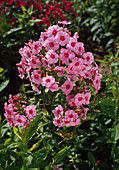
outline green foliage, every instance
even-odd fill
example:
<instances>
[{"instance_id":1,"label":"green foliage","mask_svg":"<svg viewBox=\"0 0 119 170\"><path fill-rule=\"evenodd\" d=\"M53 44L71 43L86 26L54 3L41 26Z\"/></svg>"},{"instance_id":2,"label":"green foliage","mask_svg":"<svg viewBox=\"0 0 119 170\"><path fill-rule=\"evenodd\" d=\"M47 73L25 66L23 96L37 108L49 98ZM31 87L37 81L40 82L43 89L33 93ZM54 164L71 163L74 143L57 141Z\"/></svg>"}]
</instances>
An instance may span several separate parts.
<instances>
[{"instance_id":1,"label":"green foliage","mask_svg":"<svg viewBox=\"0 0 119 170\"><path fill-rule=\"evenodd\" d=\"M114 43L117 42L117 38L119 34L119 24L118 26L119 20L119 8L118 3L119 5L119 0L110 0L112 1L104 0L95 0L97 1L89 0L85 0L83 1L80 0L76 1L71 1L75 3L74 4L76 11L79 11L81 19L80 24L80 28L79 32L82 32L82 34L85 30L85 34L87 34L88 41L89 40L99 43L98 44L103 46L107 51L115 49L114 48Z\"/></svg>"}]
</instances>

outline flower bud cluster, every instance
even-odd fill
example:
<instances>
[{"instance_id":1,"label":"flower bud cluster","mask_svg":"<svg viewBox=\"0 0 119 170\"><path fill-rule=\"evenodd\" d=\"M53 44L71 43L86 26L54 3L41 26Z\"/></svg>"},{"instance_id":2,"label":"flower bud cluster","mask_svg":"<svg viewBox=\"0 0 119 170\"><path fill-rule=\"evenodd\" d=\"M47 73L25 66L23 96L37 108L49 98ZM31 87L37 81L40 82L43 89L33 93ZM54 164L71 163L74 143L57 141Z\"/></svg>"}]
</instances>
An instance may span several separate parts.
<instances>
[{"instance_id":1,"label":"flower bud cluster","mask_svg":"<svg viewBox=\"0 0 119 170\"><path fill-rule=\"evenodd\" d=\"M60 92L65 96L67 107L63 108L63 106L59 104L52 112L54 113L54 118L53 122L56 126L60 127L67 126L74 126L79 124L81 119L86 119L86 114L89 109L87 107L90 101L91 95L91 89L94 89L95 95L100 88L101 80L102 75L99 72L98 65L94 62L94 58L91 52L85 52L84 44L82 42L78 42L79 35L76 33L72 36L68 29L64 27L71 23L69 22L63 21L58 23L63 25L63 26L55 25L49 27L48 29L41 33L40 39L37 41L30 41L22 48L19 51L22 57L20 63L17 64L19 72L19 76L22 78L26 77L29 78L32 88L37 92L39 92L39 87L44 86L47 90Z\"/></svg>"},{"instance_id":2,"label":"flower bud cluster","mask_svg":"<svg viewBox=\"0 0 119 170\"><path fill-rule=\"evenodd\" d=\"M6 101L5 104L5 112L4 116L6 117L7 121L8 124L13 127L16 126L22 126L23 128L27 127L27 126L33 118L37 115L36 112L36 106L34 105L28 105L28 103L26 101L26 96L20 94L16 94L18 95L16 96L9 95L9 101L8 99L9 104L8 105Z\"/></svg>"}]
</instances>

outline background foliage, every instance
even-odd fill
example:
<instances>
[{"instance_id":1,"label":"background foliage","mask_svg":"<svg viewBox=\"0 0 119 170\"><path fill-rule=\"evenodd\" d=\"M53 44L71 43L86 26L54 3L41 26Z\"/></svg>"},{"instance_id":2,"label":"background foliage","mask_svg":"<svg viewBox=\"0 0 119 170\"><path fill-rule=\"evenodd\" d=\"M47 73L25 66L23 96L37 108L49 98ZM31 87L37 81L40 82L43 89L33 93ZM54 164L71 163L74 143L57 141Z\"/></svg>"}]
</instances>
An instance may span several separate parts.
<instances>
[{"instance_id":1,"label":"background foliage","mask_svg":"<svg viewBox=\"0 0 119 170\"><path fill-rule=\"evenodd\" d=\"M0 50L1 48L0 60L0 112L2 116L0 116L0 169L20 169L24 168L53 169L55 165L59 164L59 168L61 167L66 170L71 169L89 169L96 170L103 169L108 170L115 169L115 170L119 168L119 102L119 58L118 53L115 48L115 43L119 41L119 0L110 0L112 1L104 0L77 0L72 1L74 12L80 14L80 17L75 17L62 6L63 15L65 15L69 21L73 23L70 29L73 32L79 32L80 40L85 43L87 49L97 54L99 58L98 62L100 62L111 68L111 74L103 75L102 82L102 87L99 94L93 98L93 102L90 103L90 111L86 120L79 126L72 128L71 127L59 129L52 124L52 120L50 116L40 108L39 108L38 112L40 116L36 117L27 130L23 130L19 128L11 128L7 123L3 116L4 112L3 103L7 100L9 93L16 94L19 90L20 85L21 87L20 92L27 95L32 104L36 104L39 96L33 92L29 86L29 82L25 81L22 86L23 82L17 77L18 73L15 64L20 61L20 56L17 51L30 39L37 40L41 31L48 26L42 20L46 13L46 5L47 1L41 1L43 8L38 10L33 4L30 6L21 6L20 8L16 8L15 3L10 4L5 2L0 7L2 9L0 15L1 18L0 23ZM52 25L56 23L59 18L55 20L48 18ZM100 46L102 46L104 50L100 51ZM54 99L58 102L58 96ZM57 1L57 3L61 4L62 2ZM12 22L9 22L12 17ZM44 14L43 15L39 17L40 14ZM71 10L70 5L69 8Z\"/></svg>"}]
</instances>

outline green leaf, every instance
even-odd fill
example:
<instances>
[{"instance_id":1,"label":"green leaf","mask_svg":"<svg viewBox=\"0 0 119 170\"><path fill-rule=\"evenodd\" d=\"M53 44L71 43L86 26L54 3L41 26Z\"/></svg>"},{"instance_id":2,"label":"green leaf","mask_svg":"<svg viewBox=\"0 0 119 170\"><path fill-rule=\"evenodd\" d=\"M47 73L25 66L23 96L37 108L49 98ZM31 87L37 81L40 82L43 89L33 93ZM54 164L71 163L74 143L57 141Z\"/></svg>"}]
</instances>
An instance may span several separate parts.
<instances>
[{"instance_id":1,"label":"green leaf","mask_svg":"<svg viewBox=\"0 0 119 170\"><path fill-rule=\"evenodd\" d=\"M115 137L115 141L119 139L119 124L117 124L116 127L116 132Z\"/></svg>"},{"instance_id":2,"label":"green leaf","mask_svg":"<svg viewBox=\"0 0 119 170\"><path fill-rule=\"evenodd\" d=\"M96 161L94 156L92 152L88 152L88 158L91 164L94 165L95 165L95 163Z\"/></svg>"},{"instance_id":3,"label":"green leaf","mask_svg":"<svg viewBox=\"0 0 119 170\"><path fill-rule=\"evenodd\" d=\"M29 141L32 137L36 131L38 127L38 125L40 122L40 115L37 115L34 119L26 128L23 134L23 141L27 143L29 142Z\"/></svg>"},{"instance_id":4,"label":"green leaf","mask_svg":"<svg viewBox=\"0 0 119 170\"><path fill-rule=\"evenodd\" d=\"M111 100L113 99L106 99L108 98L101 100L101 104L108 106L115 106L115 103Z\"/></svg>"},{"instance_id":5,"label":"green leaf","mask_svg":"<svg viewBox=\"0 0 119 170\"><path fill-rule=\"evenodd\" d=\"M24 140L22 138L22 134L20 133L18 128L14 127L13 126L13 130L16 136L21 140Z\"/></svg>"},{"instance_id":6,"label":"green leaf","mask_svg":"<svg viewBox=\"0 0 119 170\"><path fill-rule=\"evenodd\" d=\"M8 79L4 80L0 85L0 92L4 90L7 86L8 85L10 80Z\"/></svg>"},{"instance_id":7,"label":"green leaf","mask_svg":"<svg viewBox=\"0 0 119 170\"><path fill-rule=\"evenodd\" d=\"M61 150L52 158L53 160L52 164L55 165L56 165L62 161L67 155L71 147L72 146L67 147L67 146Z\"/></svg>"}]
</instances>

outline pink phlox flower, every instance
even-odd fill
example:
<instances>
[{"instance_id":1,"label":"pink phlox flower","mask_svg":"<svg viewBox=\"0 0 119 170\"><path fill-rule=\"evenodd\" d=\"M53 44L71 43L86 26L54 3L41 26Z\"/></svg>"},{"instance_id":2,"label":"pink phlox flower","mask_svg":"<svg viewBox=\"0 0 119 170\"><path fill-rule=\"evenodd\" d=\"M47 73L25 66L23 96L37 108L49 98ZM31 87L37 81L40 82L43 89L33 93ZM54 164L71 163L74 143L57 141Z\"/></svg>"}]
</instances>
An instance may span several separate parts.
<instances>
[{"instance_id":1,"label":"pink phlox flower","mask_svg":"<svg viewBox=\"0 0 119 170\"><path fill-rule=\"evenodd\" d=\"M36 109L35 111L36 107L35 105L30 105L26 107L26 114L28 118L29 119L33 119L37 114L36 113Z\"/></svg>"},{"instance_id":2,"label":"pink phlox flower","mask_svg":"<svg viewBox=\"0 0 119 170\"><path fill-rule=\"evenodd\" d=\"M91 52L87 52L83 54L84 62L86 65L90 65L94 62L94 58Z\"/></svg>"},{"instance_id":3,"label":"pink phlox flower","mask_svg":"<svg viewBox=\"0 0 119 170\"><path fill-rule=\"evenodd\" d=\"M39 53L41 49L42 45L41 47L40 41L35 41L37 42L33 42L32 49L32 54L34 55Z\"/></svg>"},{"instance_id":4,"label":"pink phlox flower","mask_svg":"<svg viewBox=\"0 0 119 170\"><path fill-rule=\"evenodd\" d=\"M57 74L58 77L62 77L63 75L63 73L65 69L66 68L61 66L57 66L54 68L52 69L55 70Z\"/></svg>"},{"instance_id":5,"label":"pink phlox flower","mask_svg":"<svg viewBox=\"0 0 119 170\"><path fill-rule=\"evenodd\" d=\"M44 86L46 86L48 88L53 84L55 83L55 78L52 76L46 76L48 77L43 77L42 80L41 84Z\"/></svg>"},{"instance_id":6,"label":"pink phlox flower","mask_svg":"<svg viewBox=\"0 0 119 170\"><path fill-rule=\"evenodd\" d=\"M78 54L78 56L82 56L83 55L85 51L84 46L84 44L80 42L78 42L77 44L76 42L76 47L77 51L76 49L76 54Z\"/></svg>"},{"instance_id":7,"label":"pink phlox flower","mask_svg":"<svg viewBox=\"0 0 119 170\"><path fill-rule=\"evenodd\" d=\"M13 120L14 126L24 126L27 120L26 116L18 114L16 115L15 115Z\"/></svg>"},{"instance_id":8,"label":"pink phlox flower","mask_svg":"<svg viewBox=\"0 0 119 170\"><path fill-rule=\"evenodd\" d=\"M62 21L58 21L58 24L63 24L67 25L71 24L71 22L67 22L66 20Z\"/></svg>"},{"instance_id":9,"label":"pink phlox flower","mask_svg":"<svg viewBox=\"0 0 119 170\"><path fill-rule=\"evenodd\" d=\"M84 75L84 79L92 79L92 75L88 70Z\"/></svg>"},{"instance_id":10,"label":"pink phlox flower","mask_svg":"<svg viewBox=\"0 0 119 170\"><path fill-rule=\"evenodd\" d=\"M75 54L72 52L71 51L68 47L68 49L62 48L60 51L60 56L59 56L62 62L62 64L68 64L70 58L71 61L72 60L75 58Z\"/></svg>"},{"instance_id":11,"label":"pink phlox flower","mask_svg":"<svg viewBox=\"0 0 119 170\"><path fill-rule=\"evenodd\" d=\"M83 105L81 104L85 104L84 94L80 93L77 93L75 96L75 106L76 104L77 108L81 108L79 107Z\"/></svg>"},{"instance_id":12,"label":"pink phlox flower","mask_svg":"<svg viewBox=\"0 0 119 170\"><path fill-rule=\"evenodd\" d=\"M98 93L97 92L101 87L101 81L102 75L98 73L97 73L93 81L93 87L95 88L96 92L94 93Z\"/></svg>"},{"instance_id":13,"label":"pink phlox flower","mask_svg":"<svg viewBox=\"0 0 119 170\"><path fill-rule=\"evenodd\" d=\"M98 165L100 161L101 160L96 160L95 166L99 166Z\"/></svg>"},{"instance_id":14,"label":"pink phlox flower","mask_svg":"<svg viewBox=\"0 0 119 170\"><path fill-rule=\"evenodd\" d=\"M72 66L72 71L75 71L75 75L77 73L78 75L79 71L81 71L83 66L83 62L84 64L83 59L75 57L75 58L70 65Z\"/></svg>"},{"instance_id":15,"label":"pink phlox flower","mask_svg":"<svg viewBox=\"0 0 119 170\"><path fill-rule=\"evenodd\" d=\"M56 38L50 37L52 38L47 38L47 39L44 43L44 45L47 51L50 50L55 50L53 51L58 50L59 46L59 43Z\"/></svg>"},{"instance_id":16,"label":"pink phlox flower","mask_svg":"<svg viewBox=\"0 0 119 170\"><path fill-rule=\"evenodd\" d=\"M45 57L46 57L49 64L52 64L57 63L58 59L58 57L57 53L52 50L49 50L46 55Z\"/></svg>"},{"instance_id":17,"label":"pink phlox flower","mask_svg":"<svg viewBox=\"0 0 119 170\"><path fill-rule=\"evenodd\" d=\"M54 36L52 37L55 37L59 31L61 31L61 27L60 27L57 25L52 25L54 26L50 26L47 31L48 36L50 37Z\"/></svg>"},{"instance_id":18,"label":"pink phlox flower","mask_svg":"<svg viewBox=\"0 0 119 170\"><path fill-rule=\"evenodd\" d=\"M66 101L68 102L69 106L75 106L75 100L74 99L75 95L73 94L71 95L70 95L66 97Z\"/></svg>"},{"instance_id":19,"label":"pink phlox flower","mask_svg":"<svg viewBox=\"0 0 119 170\"><path fill-rule=\"evenodd\" d=\"M59 44L63 46L64 46L69 43L69 41L70 37L68 33L61 31L59 33L58 31L56 38Z\"/></svg>"},{"instance_id":20,"label":"pink phlox flower","mask_svg":"<svg viewBox=\"0 0 119 170\"><path fill-rule=\"evenodd\" d=\"M24 77L25 70L24 70L20 67L18 67L19 75L18 75L22 80Z\"/></svg>"},{"instance_id":21,"label":"pink phlox flower","mask_svg":"<svg viewBox=\"0 0 119 170\"><path fill-rule=\"evenodd\" d=\"M71 92L71 91L73 88L74 85L75 87L75 83L73 82L69 79L65 81L65 83L61 86L62 90L66 96L67 95Z\"/></svg>"},{"instance_id":22,"label":"pink phlox flower","mask_svg":"<svg viewBox=\"0 0 119 170\"><path fill-rule=\"evenodd\" d=\"M48 36L47 32L41 32L40 39L39 40L41 44L42 42L42 46L46 40L47 40Z\"/></svg>"},{"instance_id":23,"label":"pink phlox flower","mask_svg":"<svg viewBox=\"0 0 119 170\"><path fill-rule=\"evenodd\" d=\"M30 60L32 55L31 50L29 47L25 46L23 51L23 55L27 61Z\"/></svg>"},{"instance_id":24,"label":"pink phlox flower","mask_svg":"<svg viewBox=\"0 0 119 170\"><path fill-rule=\"evenodd\" d=\"M64 126L63 121L64 120L60 117L56 117L54 118L53 119L53 123L55 126L62 127Z\"/></svg>"},{"instance_id":25,"label":"pink phlox flower","mask_svg":"<svg viewBox=\"0 0 119 170\"><path fill-rule=\"evenodd\" d=\"M89 93L85 93L84 96L85 104L88 105L89 103L89 101L91 97L91 92L87 92Z\"/></svg>"},{"instance_id":26,"label":"pink phlox flower","mask_svg":"<svg viewBox=\"0 0 119 170\"><path fill-rule=\"evenodd\" d=\"M40 85L35 85L32 83L31 82L32 89L38 93L39 93L39 91L38 86Z\"/></svg>"},{"instance_id":27,"label":"pink phlox flower","mask_svg":"<svg viewBox=\"0 0 119 170\"><path fill-rule=\"evenodd\" d=\"M55 117L63 117L63 110L64 110L62 106L60 105L59 105L56 107L55 108L52 112L53 112Z\"/></svg>"},{"instance_id":28,"label":"pink phlox flower","mask_svg":"<svg viewBox=\"0 0 119 170\"><path fill-rule=\"evenodd\" d=\"M39 74L39 71L41 70L33 70L32 74L31 75L32 82L33 82L39 85L41 84L41 74Z\"/></svg>"},{"instance_id":29,"label":"pink phlox flower","mask_svg":"<svg viewBox=\"0 0 119 170\"><path fill-rule=\"evenodd\" d=\"M52 84L48 89L53 92L56 91L58 91L60 89L57 83L58 83L60 82L56 82Z\"/></svg>"},{"instance_id":30,"label":"pink phlox flower","mask_svg":"<svg viewBox=\"0 0 119 170\"><path fill-rule=\"evenodd\" d=\"M61 120L63 121L63 126L67 126L66 127L70 126L71 120L70 118L65 117Z\"/></svg>"},{"instance_id":31,"label":"pink phlox flower","mask_svg":"<svg viewBox=\"0 0 119 170\"><path fill-rule=\"evenodd\" d=\"M50 68L49 64L46 58L42 58L41 60L42 62L42 66L46 68Z\"/></svg>"},{"instance_id":32,"label":"pink phlox flower","mask_svg":"<svg viewBox=\"0 0 119 170\"><path fill-rule=\"evenodd\" d=\"M66 47L71 49L72 51L76 52L77 50L76 46L77 42L77 39L72 37L71 36L69 42L66 46Z\"/></svg>"},{"instance_id":33,"label":"pink phlox flower","mask_svg":"<svg viewBox=\"0 0 119 170\"><path fill-rule=\"evenodd\" d=\"M41 64L41 63L38 57L34 56L33 55L29 61L29 64L31 68L37 68L42 65Z\"/></svg>"},{"instance_id":34,"label":"pink phlox flower","mask_svg":"<svg viewBox=\"0 0 119 170\"><path fill-rule=\"evenodd\" d=\"M74 38L78 39L79 37L78 33L76 32L75 31L73 38Z\"/></svg>"}]
</instances>

